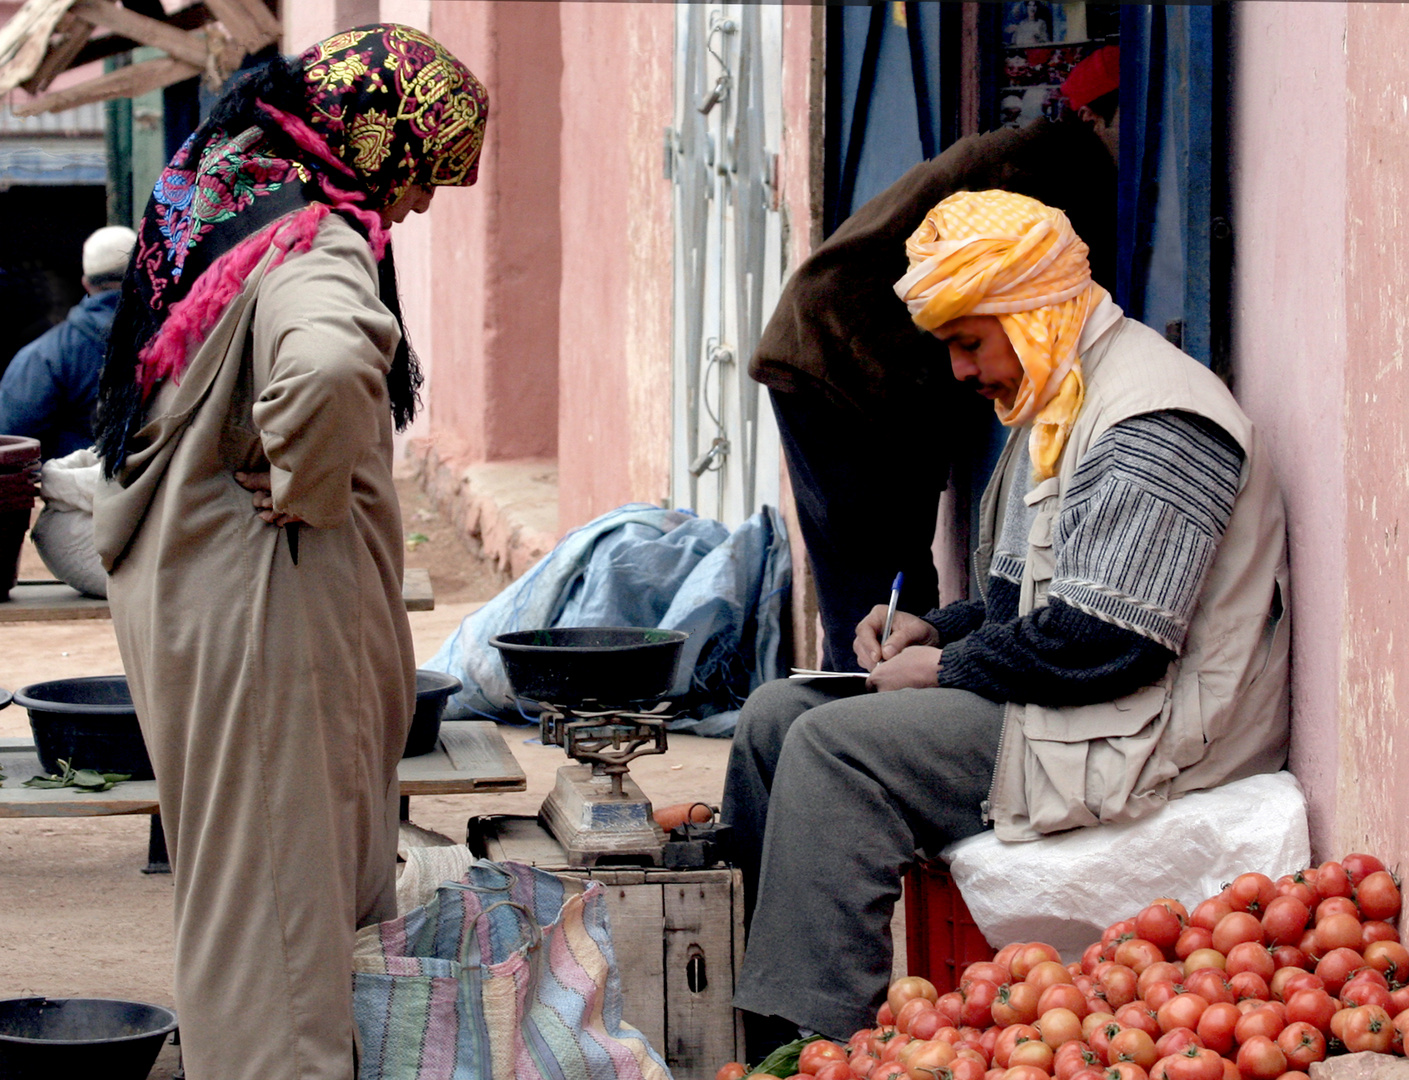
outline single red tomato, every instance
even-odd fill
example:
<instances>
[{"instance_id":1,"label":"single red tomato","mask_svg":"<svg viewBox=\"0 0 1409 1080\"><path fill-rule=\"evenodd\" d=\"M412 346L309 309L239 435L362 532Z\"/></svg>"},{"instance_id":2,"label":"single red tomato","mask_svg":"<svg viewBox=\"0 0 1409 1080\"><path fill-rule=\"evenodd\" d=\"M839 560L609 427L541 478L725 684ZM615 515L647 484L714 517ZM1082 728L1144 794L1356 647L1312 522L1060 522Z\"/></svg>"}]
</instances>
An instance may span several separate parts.
<instances>
[{"instance_id":1,"label":"single red tomato","mask_svg":"<svg viewBox=\"0 0 1409 1080\"><path fill-rule=\"evenodd\" d=\"M1313 972L1295 968L1278 969L1269 984L1273 997L1279 1000L1286 1001L1293 995L1303 989L1325 989L1325 980Z\"/></svg>"},{"instance_id":2,"label":"single red tomato","mask_svg":"<svg viewBox=\"0 0 1409 1080\"><path fill-rule=\"evenodd\" d=\"M1038 1016L1044 1015L1053 1009L1060 1008L1070 1010L1079 1018L1084 1018L1090 1010L1086 1003L1086 997L1076 985L1058 983L1046 987L1041 993L1038 1003Z\"/></svg>"},{"instance_id":3,"label":"single red tomato","mask_svg":"<svg viewBox=\"0 0 1409 1080\"><path fill-rule=\"evenodd\" d=\"M1353 972L1364 965L1364 958L1353 949L1341 947L1327 952L1316 966L1315 973L1324 980L1327 991L1333 995L1338 995L1345 982Z\"/></svg>"},{"instance_id":4,"label":"single red tomato","mask_svg":"<svg viewBox=\"0 0 1409 1080\"><path fill-rule=\"evenodd\" d=\"M820 1067L814 1075L814 1080L851 1080L852 1074L848 1061L830 1062Z\"/></svg>"},{"instance_id":5,"label":"single red tomato","mask_svg":"<svg viewBox=\"0 0 1409 1080\"><path fill-rule=\"evenodd\" d=\"M1129 967L1138 974L1151 965L1165 960L1164 949L1156 943L1143 938L1136 937L1125 940L1117 945L1113 957L1116 963Z\"/></svg>"},{"instance_id":6,"label":"single red tomato","mask_svg":"<svg viewBox=\"0 0 1409 1080\"><path fill-rule=\"evenodd\" d=\"M895 1026L899 1031L910 1034L913 1020L923 1012L938 1014L931 1002L922 997L915 997L905 1002L895 1015ZM804 1069L800 1071L812 1071Z\"/></svg>"},{"instance_id":7,"label":"single red tomato","mask_svg":"<svg viewBox=\"0 0 1409 1080\"><path fill-rule=\"evenodd\" d=\"M1233 910L1232 906L1226 901L1216 897L1204 900L1195 907L1191 913L1188 921L1189 925L1212 931L1219 921Z\"/></svg>"},{"instance_id":8,"label":"single red tomato","mask_svg":"<svg viewBox=\"0 0 1409 1080\"><path fill-rule=\"evenodd\" d=\"M1324 1060L1326 1053L1326 1040L1321 1031L1310 1023L1298 1022L1287 1026L1277 1037L1276 1041L1286 1057L1288 1066L1305 1072L1311 1063Z\"/></svg>"},{"instance_id":9,"label":"single red tomato","mask_svg":"<svg viewBox=\"0 0 1409 1080\"><path fill-rule=\"evenodd\" d=\"M1306 969L1310 963L1309 957L1299 948L1293 945L1273 947L1272 952L1275 968L1292 967Z\"/></svg>"},{"instance_id":10,"label":"single red tomato","mask_svg":"<svg viewBox=\"0 0 1409 1080\"><path fill-rule=\"evenodd\" d=\"M949 1066L956 1056L956 1051L951 1044L940 1040L912 1041L901 1048L894 1060L903 1066L909 1075L915 1075L923 1070L928 1070L924 1075L932 1079L939 1069Z\"/></svg>"},{"instance_id":11,"label":"single red tomato","mask_svg":"<svg viewBox=\"0 0 1409 1080\"><path fill-rule=\"evenodd\" d=\"M1389 1012L1393 1004L1389 990L1372 980L1357 977L1350 980L1343 986L1339 997L1345 1006L1377 1005Z\"/></svg>"},{"instance_id":12,"label":"single red tomato","mask_svg":"<svg viewBox=\"0 0 1409 1080\"><path fill-rule=\"evenodd\" d=\"M1163 1034L1156 1042L1156 1049L1158 1056L1162 1058L1182 1051L1192 1046L1204 1047L1202 1041L1195 1030L1188 1028L1180 1027Z\"/></svg>"},{"instance_id":13,"label":"single red tomato","mask_svg":"<svg viewBox=\"0 0 1409 1080\"><path fill-rule=\"evenodd\" d=\"M1175 1053L1168 1058L1165 1070L1166 1080L1221 1080L1224 1072L1220 1056L1213 1051L1197 1046L1191 1045Z\"/></svg>"},{"instance_id":14,"label":"single red tomato","mask_svg":"<svg viewBox=\"0 0 1409 1080\"><path fill-rule=\"evenodd\" d=\"M890 1006L888 1001L882 1003L877 1012L877 1026L893 1026L894 1020L894 1011Z\"/></svg>"},{"instance_id":15,"label":"single red tomato","mask_svg":"<svg viewBox=\"0 0 1409 1080\"><path fill-rule=\"evenodd\" d=\"M892 1019L881 1023L894 1023L905 1003L916 997L920 997L931 1003L935 1002L939 995L933 983L919 976L906 976L894 981L889 988L886 1002L892 1014Z\"/></svg>"},{"instance_id":16,"label":"single red tomato","mask_svg":"<svg viewBox=\"0 0 1409 1080\"><path fill-rule=\"evenodd\" d=\"M1270 1038L1259 1035L1253 1037L1239 1047L1236 1060L1239 1071L1244 1080L1275 1080L1288 1069L1285 1055L1279 1046Z\"/></svg>"},{"instance_id":17,"label":"single red tomato","mask_svg":"<svg viewBox=\"0 0 1409 1080\"><path fill-rule=\"evenodd\" d=\"M1234 1046L1234 1028L1241 1015L1235 1005L1220 1002L1211 1004L1200 1017L1195 1030L1206 1047L1220 1054L1228 1054Z\"/></svg>"},{"instance_id":18,"label":"single red tomato","mask_svg":"<svg viewBox=\"0 0 1409 1080\"><path fill-rule=\"evenodd\" d=\"M1053 1074L1056 1080L1069 1080L1072 1075L1085 1068L1095 1068L1103 1063L1087 1043L1081 1040L1071 1040L1060 1047L1054 1055L1053 1062Z\"/></svg>"},{"instance_id":19,"label":"single red tomato","mask_svg":"<svg viewBox=\"0 0 1409 1080\"><path fill-rule=\"evenodd\" d=\"M1036 964L1051 961L1060 962L1060 954L1054 947L1042 942L1032 942L1026 944L1014 954L1008 965L1010 969L1012 980L1024 980Z\"/></svg>"},{"instance_id":20,"label":"single red tomato","mask_svg":"<svg viewBox=\"0 0 1409 1080\"><path fill-rule=\"evenodd\" d=\"M1133 1062L1118 1062L1110 1066L1103 1074L1106 1080L1147 1080L1148 1074L1146 1070Z\"/></svg>"},{"instance_id":21,"label":"single red tomato","mask_svg":"<svg viewBox=\"0 0 1409 1080\"><path fill-rule=\"evenodd\" d=\"M964 1000L962 995L957 991L951 991L941 995L934 1004L946 1023L956 1026L959 1024Z\"/></svg>"},{"instance_id":22,"label":"single red tomato","mask_svg":"<svg viewBox=\"0 0 1409 1080\"><path fill-rule=\"evenodd\" d=\"M909 1075L904 1068L897 1062L892 1061L880 1063L870 1074L870 1080L909 1080Z\"/></svg>"},{"instance_id":23,"label":"single red tomato","mask_svg":"<svg viewBox=\"0 0 1409 1080\"><path fill-rule=\"evenodd\" d=\"M1394 925L1386 921L1380 920L1367 920L1362 923L1362 939L1361 944L1362 950L1370 944L1377 941L1387 941L1397 943L1401 941L1400 935Z\"/></svg>"},{"instance_id":24,"label":"single red tomato","mask_svg":"<svg viewBox=\"0 0 1409 1080\"><path fill-rule=\"evenodd\" d=\"M1343 864L1333 861L1321 863L1317 870L1316 881L1316 892L1322 899L1337 896L1350 897L1352 890L1352 885Z\"/></svg>"},{"instance_id":25,"label":"single red tomato","mask_svg":"<svg viewBox=\"0 0 1409 1080\"><path fill-rule=\"evenodd\" d=\"M1199 994L1192 992L1184 992L1176 995L1162 1005L1157 1011L1157 1019L1164 1034L1176 1028L1182 1027L1195 1031L1199 1019L1209 1004L1208 1000Z\"/></svg>"},{"instance_id":26,"label":"single red tomato","mask_svg":"<svg viewBox=\"0 0 1409 1080\"><path fill-rule=\"evenodd\" d=\"M1353 886L1357 886L1369 875L1376 872L1383 872L1385 868L1383 863L1379 859L1372 855L1360 853L1353 853L1340 860Z\"/></svg>"},{"instance_id":27,"label":"single red tomato","mask_svg":"<svg viewBox=\"0 0 1409 1080\"><path fill-rule=\"evenodd\" d=\"M1361 940L1361 923L1357 916L1346 913L1333 913L1318 921L1315 929L1317 948L1323 957L1333 950L1342 948L1357 949Z\"/></svg>"},{"instance_id":28,"label":"single red tomato","mask_svg":"<svg viewBox=\"0 0 1409 1080\"><path fill-rule=\"evenodd\" d=\"M897 1059L901 1050L913 1040L911 1036L896 1030L880 1051L881 1063L887 1063Z\"/></svg>"},{"instance_id":29,"label":"single red tomato","mask_svg":"<svg viewBox=\"0 0 1409 1080\"><path fill-rule=\"evenodd\" d=\"M925 1041L933 1039L941 1028L945 1026L945 1020L936 1008L930 1007L917 1015L910 1023L909 1032L913 1039Z\"/></svg>"},{"instance_id":30,"label":"single red tomato","mask_svg":"<svg viewBox=\"0 0 1409 1080\"><path fill-rule=\"evenodd\" d=\"M1262 926L1257 916L1245 911L1235 910L1222 918L1213 930L1212 948L1226 956L1233 946L1241 942L1262 942Z\"/></svg>"},{"instance_id":31,"label":"single red tomato","mask_svg":"<svg viewBox=\"0 0 1409 1080\"><path fill-rule=\"evenodd\" d=\"M1255 1036L1263 1036L1273 1040L1287 1024L1274 1010L1264 1006L1252 1010L1241 1016L1235 1025L1234 1033L1236 1041L1240 1044L1244 1044Z\"/></svg>"},{"instance_id":32,"label":"single red tomato","mask_svg":"<svg viewBox=\"0 0 1409 1080\"><path fill-rule=\"evenodd\" d=\"M1229 892L1229 901L1234 911L1250 912L1256 914L1262 913L1276 896L1276 889L1272 880L1264 874L1253 872L1239 874L1231 884Z\"/></svg>"},{"instance_id":33,"label":"single red tomato","mask_svg":"<svg viewBox=\"0 0 1409 1080\"><path fill-rule=\"evenodd\" d=\"M992 1006L997 997L999 989L998 985L987 980L975 979L970 982L964 995L963 1005L960 1011L960 1018L964 1025L979 1027L987 1027L993 1023Z\"/></svg>"},{"instance_id":34,"label":"single red tomato","mask_svg":"<svg viewBox=\"0 0 1409 1080\"><path fill-rule=\"evenodd\" d=\"M1011 976L1010 964L1012 959L1021 948L1025 947L1026 943L1018 942L1013 942L999 949L993 958L993 962L1008 968Z\"/></svg>"},{"instance_id":35,"label":"single red tomato","mask_svg":"<svg viewBox=\"0 0 1409 1080\"><path fill-rule=\"evenodd\" d=\"M1034 1026L1025 1024L1016 1024L1002 1029L994 1045L992 1056L992 1063L1005 1069L1008 1065L1009 1056L1016 1045L1021 1041L1041 1040L1041 1034Z\"/></svg>"},{"instance_id":36,"label":"single red tomato","mask_svg":"<svg viewBox=\"0 0 1409 1080\"><path fill-rule=\"evenodd\" d=\"M1209 1003L1235 1001L1235 996L1225 972L1215 968L1206 968L1193 972L1185 977L1182 985L1186 992L1197 994Z\"/></svg>"},{"instance_id":37,"label":"single red tomato","mask_svg":"<svg viewBox=\"0 0 1409 1080\"><path fill-rule=\"evenodd\" d=\"M1183 963L1162 962L1150 966L1138 975L1136 987L1137 997L1143 998L1146 989L1155 983L1161 981L1167 981L1178 984L1183 979L1185 972Z\"/></svg>"},{"instance_id":38,"label":"single red tomato","mask_svg":"<svg viewBox=\"0 0 1409 1080\"><path fill-rule=\"evenodd\" d=\"M1135 919L1135 932L1139 938L1152 942L1164 952L1172 949L1185 925L1187 915L1182 915L1172 907L1170 901L1157 901L1142 909Z\"/></svg>"},{"instance_id":39,"label":"single red tomato","mask_svg":"<svg viewBox=\"0 0 1409 1080\"><path fill-rule=\"evenodd\" d=\"M836 1061L845 1062L847 1057L845 1049L836 1043L823 1039L806 1044L799 1053L798 1068L799 1072L816 1074L822 1065Z\"/></svg>"},{"instance_id":40,"label":"single red tomato","mask_svg":"<svg viewBox=\"0 0 1409 1080\"><path fill-rule=\"evenodd\" d=\"M1011 973L1005 964L1000 964L995 961L982 961L969 964L960 976L959 987L962 992L966 983L974 979L982 979L1002 985L1010 981Z\"/></svg>"},{"instance_id":41,"label":"single red tomato","mask_svg":"<svg viewBox=\"0 0 1409 1080\"><path fill-rule=\"evenodd\" d=\"M1067 1041L1081 1038L1081 1019L1070 1010L1058 1007L1042 1014L1035 1025L1044 1041L1055 1050Z\"/></svg>"},{"instance_id":42,"label":"single red tomato","mask_svg":"<svg viewBox=\"0 0 1409 1080\"><path fill-rule=\"evenodd\" d=\"M1082 970L1088 974L1093 974L1096 966L1104 960L1102 954L1105 946L1099 941L1095 941L1083 951L1080 963Z\"/></svg>"},{"instance_id":43,"label":"single red tomato","mask_svg":"<svg viewBox=\"0 0 1409 1080\"><path fill-rule=\"evenodd\" d=\"M1184 969L1186 974L1205 968L1216 968L1223 971L1226 964L1226 954L1215 948L1194 950L1184 961Z\"/></svg>"},{"instance_id":44,"label":"single red tomato","mask_svg":"<svg viewBox=\"0 0 1409 1080\"><path fill-rule=\"evenodd\" d=\"M1185 927L1176 941L1174 949L1174 953L1177 958L1183 960L1195 951L1212 948L1212 931L1205 928L1190 925Z\"/></svg>"},{"instance_id":45,"label":"single red tomato","mask_svg":"<svg viewBox=\"0 0 1409 1080\"><path fill-rule=\"evenodd\" d=\"M1059 961L1051 960L1045 960L1037 963L1030 968L1024 980L1041 991L1047 987L1058 983L1069 984L1073 983L1073 976Z\"/></svg>"},{"instance_id":46,"label":"single red tomato","mask_svg":"<svg viewBox=\"0 0 1409 1080\"><path fill-rule=\"evenodd\" d=\"M1148 1070L1158 1059L1154 1041L1148 1033L1138 1029L1130 1028L1121 1031L1110 1040L1107 1051L1108 1064L1115 1064L1122 1061L1130 1061Z\"/></svg>"},{"instance_id":47,"label":"single red tomato","mask_svg":"<svg viewBox=\"0 0 1409 1080\"><path fill-rule=\"evenodd\" d=\"M947 1068L948 1074L948 1080L984 1080L987 1069L983 1063L971 1058L957 1057ZM929 1077L924 1077L920 1080L933 1080ZM943 1080L943 1070L941 1070L941 1080Z\"/></svg>"},{"instance_id":48,"label":"single red tomato","mask_svg":"<svg viewBox=\"0 0 1409 1080\"><path fill-rule=\"evenodd\" d=\"M1138 995L1138 975L1134 970L1124 965L1112 962L1100 966L1095 976L1097 992L1113 1009L1135 1000Z\"/></svg>"},{"instance_id":49,"label":"single red tomato","mask_svg":"<svg viewBox=\"0 0 1409 1080\"><path fill-rule=\"evenodd\" d=\"M1392 1006L1391 1011L1393 1015L1398 1016L1399 1013L1409 1010L1409 985L1390 990L1391 994Z\"/></svg>"},{"instance_id":50,"label":"single red tomato","mask_svg":"<svg viewBox=\"0 0 1409 1080\"><path fill-rule=\"evenodd\" d=\"M994 1024L1004 1027L1014 1024L1030 1024L1039 1016L1038 1003L1041 993L1036 987L1025 982L1017 982L1001 986L991 1008Z\"/></svg>"},{"instance_id":51,"label":"single red tomato","mask_svg":"<svg viewBox=\"0 0 1409 1080\"><path fill-rule=\"evenodd\" d=\"M1264 939L1269 946L1294 945L1301 939L1311 917L1311 907L1295 896L1283 895L1273 899L1262 915Z\"/></svg>"},{"instance_id":52,"label":"single red tomato","mask_svg":"<svg viewBox=\"0 0 1409 1080\"><path fill-rule=\"evenodd\" d=\"M1161 1033L1155 1012L1141 998L1115 1011L1116 1021L1124 1027L1137 1027L1148 1032L1153 1037L1158 1037Z\"/></svg>"},{"instance_id":53,"label":"single red tomato","mask_svg":"<svg viewBox=\"0 0 1409 1080\"><path fill-rule=\"evenodd\" d=\"M1178 984L1168 980L1162 980L1149 985L1146 989L1142 1000L1150 1008L1158 1012L1167 1002L1179 994Z\"/></svg>"},{"instance_id":54,"label":"single red tomato","mask_svg":"<svg viewBox=\"0 0 1409 1080\"><path fill-rule=\"evenodd\" d=\"M1292 994L1286 1001L1288 1025L1301 1022L1309 1023L1324 1034L1330 1034L1330 1020L1339 1007L1336 1000L1323 989L1304 989Z\"/></svg>"},{"instance_id":55,"label":"single red tomato","mask_svg":"<svg viewBox=\"0 0 1409 1080\"><path fill-rule=\"evenodd\" d=\"M891 1025L880 1025L873 1030L868 1043L869 1050L879 1057L884 1051L886 1046L901 1034Z\"/></svg>"},{"instance_id":56,"label":"single red tomato","mask_svg":"<svg viewBox=\"0 0 1409 1080\"><path fill-rule=\"evenodd\" d=\"M746 1073L746 1068L744 1064L737 1062L728 1062L719 1068L715 1075L715 1080L740 1080Z\"/></svg>"},{"instance_id":57,"label":"single red tomato","mask_svg":"<svg viewBox=\"0 0 1409 1080\"><path fill-rule=\"evenodd\" d=\"M1009 1066L1003 1075L1004 1080L1049 1080L1049 1074L1044 1070L1032 1065Z\"/></svg>"},{"instance_id":58,"label":"single red tomato","mask_svg":"<svg viewBox=\"0 0 1409 1080\"><path fill-rule=\"evenodd\" d=\"M1267 1000L1272 996L1268 983L1254 972L1245 971L1234 975L1228 979L1228 986L1235 1002L1248 999Z\"/></svg>"},{"instance_id":59,"label":"single red tomato","mask_svg":"<svg viewBox=\"0 0 1409 1080\"><path fill-rule=\"evenodd\" d=\"M1313 907L1317 899L1314 889L1301 874L1295 875L1286 875L1276 880L1277 896L1292 896L1300 900L1309 907Z\"/></svg>"},{"instance_id":60,"label":"single red tomato","mask_svg":"<svg viewBox=\"0 0 1409 1080\"><path fill-rule=\"evenodd\" d=\"M1401 902L1401 893L1391 874L1381 869L1370 873L1360 880L1356 888L1355 897L1362 919L1392 921L1399 913Z\"/></svg>"},{"instance_id":61,"label":"single red tomato","mask_svg":"<svg viewBox=\"0 0 1409 1080\"><path fill-rule=\"evenodd\" d=\"M1024 1066L1032 1066L1042 1069L1044 1073L1051 1075L1054 1057L1054 1052L1051 1046L1042 1041L1030 1040L1016 1044L1009 1056L1009 1069Z\"/></svg>"},{"instance_id":62,"label":"single red tomato","mask_svg":"<svg viewBox=\"0 0 1409 1080\"><path fill-rule=\"evenodd\" d=\"M1341 1038L1347 1050L1353 1053L1367 1051L1386 1053L1390 1049L1396 1030L1386 1009L1376 1005L1364 1005L1351 1008L1344 1020Z\"/></svg>"}]
</instances>

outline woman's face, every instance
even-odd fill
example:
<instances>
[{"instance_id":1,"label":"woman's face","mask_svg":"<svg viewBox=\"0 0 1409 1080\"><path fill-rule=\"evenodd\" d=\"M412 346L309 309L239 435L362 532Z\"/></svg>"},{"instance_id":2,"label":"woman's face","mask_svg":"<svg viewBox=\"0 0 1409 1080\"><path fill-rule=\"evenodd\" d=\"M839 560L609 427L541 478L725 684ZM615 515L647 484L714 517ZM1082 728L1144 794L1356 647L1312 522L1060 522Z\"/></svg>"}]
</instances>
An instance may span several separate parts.
<instances>
[{"instance_id":1,"label":"woman's face","mask_svg":"<svg viewBox=\"0 0 1409 1080\"><path fill-rule=\"evenodd\" d=\"M971 315L952 320L931 331L948 348L952 371L957 380L972 387L982 396L997 401L1006 408L1011 408L1024 373L1020 360L998 318L992 315Z\"/></svg>"},{"instance_id":2,"label":"woman's face","mask_svg":"<svg viewBox=\"0 0 1409 1080\"><path fill-rule=\"evenodd\" d=\"M427 211L435 193L436 187L413 183L398 199L380 211L382 226L389 229L392 225L403 221L412 213L423 213Z\"/></svg>"}]
</instances>

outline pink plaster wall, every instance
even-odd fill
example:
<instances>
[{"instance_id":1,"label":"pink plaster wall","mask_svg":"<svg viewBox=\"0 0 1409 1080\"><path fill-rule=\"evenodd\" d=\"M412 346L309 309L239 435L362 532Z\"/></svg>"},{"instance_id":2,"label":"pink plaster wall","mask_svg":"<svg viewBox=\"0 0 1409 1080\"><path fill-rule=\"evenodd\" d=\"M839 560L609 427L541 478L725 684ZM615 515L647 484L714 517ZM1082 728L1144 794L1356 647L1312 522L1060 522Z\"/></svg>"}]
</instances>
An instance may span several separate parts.
<instances>
[{"instance_id":1,"label":"pink plaster wall","mask_svg":"<svg viewBox=\"0 0 1409 1080\"><path fill-rule=\"evenodd\" d=\"M671 4L563 3L559 6L562 37L562 141L561 238L563 285L560 302L559 522L564 531L627 501L660 501L669 491L672 296L671 183L662 173L662 133L672 122L675 7Z\"/></svg>"},{"instance_id":2,"label":"pink plaster wall","mask_svg":"<svg viewBox=\"0 0 1409 1080\"><path fill-rule=\"evenodd\" d=\"M1341 757L1337 838L1344 849L1374 851L1409 867L1409 788L1401 768L1409 749L1409 555L1409 383L1406 379L1405 353L1409 340L1409 242L1405 234L1409 191L1409 77L1403 62L1403 43L1409 33L1409 9L1401 5L1351 4L1346 9L1348 215L1346 253L1346 305L1348 329L1345 406L1345 473L1348 558L1345 579L1344 670L1341 697Z\"/></svg>"},{"instance_id":3,"label":"pink plaster wall","mask_svg":"<svg viewBox=\"0 0 1409 1080\"><path fill-rule=\"evenodd\" d=\"M471 67L490 93L490 119L476 187L439 191L430 213L434 372L438 384L428 412L432 436L447 455L469 462L551 457L556 453L558 303L561 263L558 245L559 127L557 88L561 63L557 29L559 5L551 2L431 4L431 33Z\"/></svg>"},{"instance_id":4,"label":"pink plaster wall","mask_svg":"<svg viewBox=\"0 0 1409 1080\"><path fill-rule=\"evenodd\" d=\"M1340 749L1341 642L1345 623L1344 577L1347 565L1344 408L1347 349L1345 300L1346 158L1346 58L1342 43L1347 11L1339 4L1264 3L1238 5L1235 162L1236 295L1234 364L1237 396L1269 444L1286 497L1293 581L1293 734L1290 766L1308 792L1314 849L1325 859L1337 848L1336 811Z\"/></svg>"}]
</instances>

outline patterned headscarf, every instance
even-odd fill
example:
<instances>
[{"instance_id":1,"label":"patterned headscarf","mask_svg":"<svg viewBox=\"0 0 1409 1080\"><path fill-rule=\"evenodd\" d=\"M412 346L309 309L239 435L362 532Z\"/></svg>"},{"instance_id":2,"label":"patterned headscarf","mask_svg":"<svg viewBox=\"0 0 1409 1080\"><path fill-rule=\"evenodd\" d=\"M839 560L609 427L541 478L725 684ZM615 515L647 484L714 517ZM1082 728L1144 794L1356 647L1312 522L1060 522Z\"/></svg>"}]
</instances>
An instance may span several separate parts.
<instances>
[{"instance_id":1,"label":"patterned headscarf","mask_svg":"<svg viewBox=\"0 0 1409 1080\"><path fill-rule=\"evenodd\" d=\"M323 216L338 211L363 232L382 267L382 299L400 318L386 233L376 212L396 202L414 184L467 186L475 182L488 109L486 89L460 61L422 31L396 24L377 24L346 31L313 46L298 58L281 58L250 74L232 88L159 176L139 229L139 237L110 344L99 424L99 447L110 472L120 464L147 397L163 380L180 377L188 358L262 259L274 248L270 267L311 246ZM388 381L399 427L409 422L420 377L412 358L399 355Z\"/></svg>"},{"instance_id":2,"label":"patterned headscarf","mask_svg":"<svg viewBox=\"0 0 1409 1080\"><path fill-rule=\"evenodd\" d=\"M1083 400L1084 390L1077 344L1089 315L1108 294L1091 280L1086 248L1062 212L1026 196L995 190L957 193L936 205L906 243L911 269L895 284L895 291L907 305L916 324L927 332L965 315L995 315L1000 321L1025 371L1012 405L995 404L1000 421L1007 426L1033 425L1028 447L1037 479L1052 477Z\"/></svg>"}]
</instances>

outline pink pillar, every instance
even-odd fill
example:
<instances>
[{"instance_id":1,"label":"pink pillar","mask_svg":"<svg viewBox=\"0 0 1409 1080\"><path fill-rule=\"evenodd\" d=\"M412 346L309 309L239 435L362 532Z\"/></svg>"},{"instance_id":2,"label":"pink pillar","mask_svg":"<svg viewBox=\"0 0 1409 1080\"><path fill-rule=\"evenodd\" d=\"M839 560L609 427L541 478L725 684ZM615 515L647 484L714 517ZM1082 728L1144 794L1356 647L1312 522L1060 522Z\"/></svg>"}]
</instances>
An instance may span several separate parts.
<instances>
[{"instance_id":1,"label":"pink pillar","mask_svg":"<svg viewBox=\"0 0 1409 1080\"><path fill-rule=\"evenodd\" d=\"M670 4L563 3L559 6L563 46L561 106L562 155L561 226L562 263L559 452L560 527L565 531L627 501L657 502L668 496L670 431L672 254L671 182L662 173L662 133L672 122L675 7Z\"/></svg>"},{"instance_id":2,"label":"pink pillar","mask_svg":"<svg viewBox=\"0 0 1409 1080\"><path fill-rule=\"evenodd\" d=\"M557 95L561 68L557 3L449 4L431 6L431 33L465 62L486 85L490 95L489 125L476 187L440 191L430 212L433 340L436 389L430 408L431 436L444 455L468 463L554 456L557 448L558 302L562 262L559 245L560 120Z\"/></svg>"}]
</instances>

